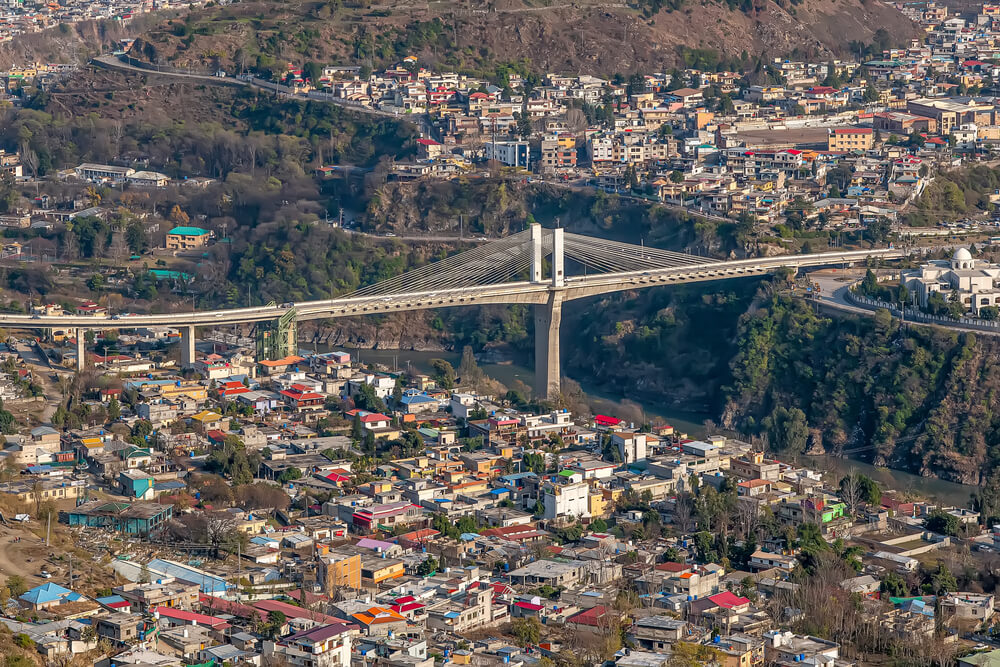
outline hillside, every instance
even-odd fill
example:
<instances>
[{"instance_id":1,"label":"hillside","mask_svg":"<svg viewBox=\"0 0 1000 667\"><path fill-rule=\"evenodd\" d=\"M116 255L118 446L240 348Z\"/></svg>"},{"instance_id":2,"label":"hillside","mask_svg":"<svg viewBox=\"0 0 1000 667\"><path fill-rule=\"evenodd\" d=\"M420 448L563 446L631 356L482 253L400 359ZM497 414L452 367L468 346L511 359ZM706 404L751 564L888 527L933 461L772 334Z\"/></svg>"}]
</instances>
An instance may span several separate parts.
<instances>
[{"instance_id":1,"label":"hillside","mask_svg":"<svg viewBox=\"0 0 1000 667\"><path fill-rule=\"evenodd\" d=\"M374 8L368 4L287 0L271 2L245 2L196 10L185 19L164 21L133 47L137 57L180 66L266 69L292 63L353 63L378 67L396 62L406 55L418 55L424 64L477 72L493 71L500 63L518 63L536 71L579 72L608 75L618 72L650 71L681 64L681 47L703 50L695 55L732 65L740 58L750 67L757 57L793 55L826 57L844 51L849 41L872 42L876 28L882 28L898 43L915 34L915 27L892 7L873 0L639 0L627 4L583 0L571 3L541 0L448 0L427 4L390 0Z\"/></svg>"},{"instance_id":2,"label":"hillside","mask_svg":"<svg viewBox=\"0 0 1000 667\"><path fill-rule=\"evenodd\" d=\"M11 67L35 63L64 63L83 64L96 55L110 51L117 45L118 40L133 37L179 13L174 10L138 16L126 24L111 20L85 21L72 24L62 24L42 31L20 35L15 39L0 43L0 69L5 70Z\"/></svg>"}]
</instances>

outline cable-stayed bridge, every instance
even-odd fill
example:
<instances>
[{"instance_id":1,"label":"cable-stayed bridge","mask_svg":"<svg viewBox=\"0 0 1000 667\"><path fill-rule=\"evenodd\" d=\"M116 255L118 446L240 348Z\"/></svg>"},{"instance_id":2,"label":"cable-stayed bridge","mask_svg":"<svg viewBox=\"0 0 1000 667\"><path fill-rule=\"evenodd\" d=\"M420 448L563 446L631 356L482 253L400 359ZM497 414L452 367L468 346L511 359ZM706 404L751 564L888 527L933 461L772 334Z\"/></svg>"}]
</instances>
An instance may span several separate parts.
<instances>
[{"instance_id":1,"label":"cable-stayed bridge","mask_svg":"<svg viewBox=\"0 0 1000 667\"><path fill-rule=\"evenodd\" d=\"M246 308L148 315L95 317L76 315L46 316L0 314L0 326L51 329L77 329L77 368L84 368L84 331L156 326L178 327L182 335L182 365L190 366L194 359L195 328L258 322L265 339L258 347L258 354L270 358L295 351L295 322L299 321L459 306L495 304L534 304L536 359L536 392L541 396L553 398L560 391L559 334L563 302L613 292L663 285L762 275L783 267L794 268L846 264L871 258L890 259L902 257L904 253L897 249L834 252L736 260L719 260L574 234L533 224L528 230L424 266L335 299Z\"/></svg>"}]
</instances>

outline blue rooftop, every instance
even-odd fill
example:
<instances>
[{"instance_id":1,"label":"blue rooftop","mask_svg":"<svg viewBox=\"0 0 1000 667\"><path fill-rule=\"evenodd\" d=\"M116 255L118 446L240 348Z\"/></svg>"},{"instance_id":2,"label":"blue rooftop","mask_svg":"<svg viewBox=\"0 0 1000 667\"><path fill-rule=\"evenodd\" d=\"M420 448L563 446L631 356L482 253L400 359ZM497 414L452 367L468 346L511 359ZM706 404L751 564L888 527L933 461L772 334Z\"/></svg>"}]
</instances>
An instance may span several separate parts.
<instances>
[{"instance_id":1,"label":"blue rooftop","mask_svg":"<svg viewBox=\"0 0 1000 667\"><path fill-rule=\"evenodd\" d=\"M203 593L211 594L225 591L233 587L224 580L195 568L173 563L160 559L154 559L149 562L147 566L150 571L195 584L199 584Z\"/></svg>"},{"instance_id":2,"label":"blue rooftop","mask_svg":"<svg viewBox=\"0 0 1000 667\"><path fill-rule=\"evenodd\" d=\"M48 603L59 600L66 602L72 602L80 599L84 596L53 583L45 583L28 591L21 595L19 599L31 604L35 605Z\"/></svg>"}]
</instances>

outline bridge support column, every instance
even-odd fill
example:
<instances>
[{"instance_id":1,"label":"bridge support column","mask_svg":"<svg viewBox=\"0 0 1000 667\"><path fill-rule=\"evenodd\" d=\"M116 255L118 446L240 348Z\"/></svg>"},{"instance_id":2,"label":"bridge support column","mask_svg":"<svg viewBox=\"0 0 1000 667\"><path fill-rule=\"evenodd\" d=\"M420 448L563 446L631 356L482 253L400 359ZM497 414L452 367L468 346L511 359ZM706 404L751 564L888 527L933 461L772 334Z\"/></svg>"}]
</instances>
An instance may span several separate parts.
<instances>
[{"instance_id":1,"label":"bridge support column","mask_svg":"<svg viewBox=\"0 0 1000 667\"><path fill-rule=\"evenodd\" d=\"M561 392L560 377L560 343L559 339L561 319L562 293L553 291L549 296L548 303L534 305L535 347L535 390L537 398L554 400L558 398Z\"/></svg>"},{"instance_id":2,"label":"bridge support column","mask_svg":"<svg viewBox=\"0 0 1000 667\"><path fill-rule=\"evenodd\" d=\"M565 278L564 267L564 229L560 227L552 230L553 249L552 250L552 285L555 287L563 287Z\"/></svg>"},{"instance_id":3,"label":"bridge support column","mask_svg":"<svg viewBox=\"0 0 1000 667\"><path fill-rule=\"evenodd\" d=\"M195 356L195 326L189 325L180 327L181 339L181 368L187 368L193 367Z\"/></svg>"},{"instance_id":4,"label":"bridge support column","mask_svg":"<svg viewBox=\"0 0 1000 667\"><path fill-rule=\"evenodd\" d=\"M76 368L77 372L81 372L85 370L86 366L86 330L78 328L75 333L76 341Z\"/></svg>"},{"instance_id":5,"label":"bridge support column","mask_svg":"<svg viewBox=\"0 0 1000 667\"><path fill-rule=\"evenodd\" d=\"M538 223L534 223L530 225L531 257L531 275L530 282L534 283L538 283L542 282L543 267L542 260L542 226Z\"/></svg>"}]
</instances>

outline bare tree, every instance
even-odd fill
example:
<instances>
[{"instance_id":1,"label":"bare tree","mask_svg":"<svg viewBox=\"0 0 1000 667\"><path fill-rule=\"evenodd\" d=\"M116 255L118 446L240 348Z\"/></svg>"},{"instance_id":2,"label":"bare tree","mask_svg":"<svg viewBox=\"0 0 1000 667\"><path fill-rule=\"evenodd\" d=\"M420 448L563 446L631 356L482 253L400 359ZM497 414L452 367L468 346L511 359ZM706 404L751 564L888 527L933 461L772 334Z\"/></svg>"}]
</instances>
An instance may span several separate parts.
<instances>
[{"instance_id":1,"label":"bare tree","mask_svg":"<svg viewBox=\"0 0 1000 667\"><path fill-rule=\"evenodd\" d=\"M840 495L841 499L850 513L852 519L856 518L858 510L863 500L863 488L861 475L852 468L848 473L841 481Z\"/></svg>"},{"instance_id":2,"label":"bare tree","mask_svg":"<svg viewBox=\"0 0 1000 667\"><path fill-rule=\"evenodd\" d=\"M760 523L759 508L756 500L749 498L739 499L736 504L736 526L740 539L745 539L756 532L757 527Z\"/></svg>"},{"instance_id":3,"label":"bare tree","mask_svg":"<svg viewBox=\"0 0 1000 667\"><path fill-rule=\"evenodd\" d=\"M684 533L688 530L694 509L694 505L690 494L686 492L681 492L676 496L673 514L673 521L677 526L680 533Z\"/></svg>"}]
</instances>

